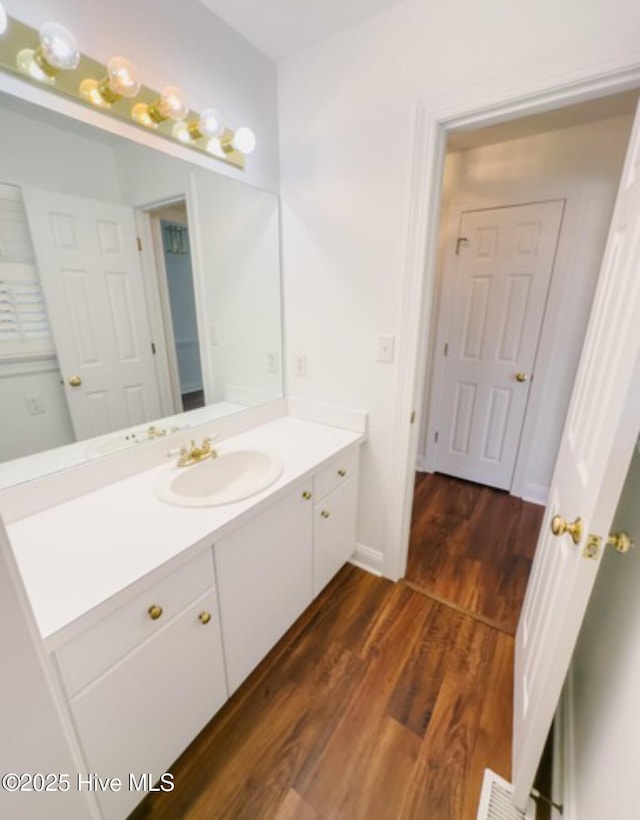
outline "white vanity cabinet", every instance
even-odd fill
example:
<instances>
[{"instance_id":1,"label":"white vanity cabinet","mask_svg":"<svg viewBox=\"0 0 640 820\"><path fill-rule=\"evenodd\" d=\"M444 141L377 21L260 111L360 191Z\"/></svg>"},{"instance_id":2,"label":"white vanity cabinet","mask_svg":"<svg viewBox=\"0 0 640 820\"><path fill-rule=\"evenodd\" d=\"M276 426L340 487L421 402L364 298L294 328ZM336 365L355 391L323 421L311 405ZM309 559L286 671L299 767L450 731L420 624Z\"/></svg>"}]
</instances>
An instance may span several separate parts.
<instances>
[{"instance_id":1,"label":"white vanity cabinet","mask_svg":"<svg viewBox=\"0 0 640 820\"><path fill-rule=\"evenodd\" d=\"M145 795L145 786L138 791L131 787L130 775L140 784L140 776L146 775L146 791L161 776L223 704L227 696L212 555L207 549L175 571L172 575L153 585L61 647L56 653L57 665L68 696L71 714L89 771L102 777L119 778L123 784L120 790L94 791L105 820L122 820Z\"/></svg>"},{"instance_id":2,"label":"white vanity cabinet","mask_svg":"<svg viewBox=\"0 0 640 820\"><path fill-rule=\"evenodd\" d=\"M320 471L313 479L314 510L313 533L314 554L313 567L313 596L317 596L324 587L350 558L354 551L356 539L358 479L358 465L359 449L351 449Z\"/></svg>"},{"instance_id":3,"label":"white vanity cabinet","mask_svg":"<svg viewBox=\"0 0 640 820\"><path fill-rule=\"evenodd\" d=\"M255 516L236 531L216 542L214 546L217 579L220 592L220 608L229 693L233 693L309 604L312 599L312 521L311 482L299 485L286 496Z\"/></svg>"}]
</instances>

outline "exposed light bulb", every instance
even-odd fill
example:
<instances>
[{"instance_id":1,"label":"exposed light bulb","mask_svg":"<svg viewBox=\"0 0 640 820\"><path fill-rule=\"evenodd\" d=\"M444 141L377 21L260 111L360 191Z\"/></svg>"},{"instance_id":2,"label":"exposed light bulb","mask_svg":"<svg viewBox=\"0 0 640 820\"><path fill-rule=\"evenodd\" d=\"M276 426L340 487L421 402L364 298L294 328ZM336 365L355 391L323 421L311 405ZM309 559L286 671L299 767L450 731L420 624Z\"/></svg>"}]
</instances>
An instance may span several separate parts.
<instances>
[{"instance_id":1,"label":"exposed light bulb","mask_svg":"<svg viewBox=\"0 0 640 820\"><path fill-rule=\"evenodd\" d=\"M19 52L16 59L18 69L27 76L42 82L54 82L57 75L61 70L72 70L78 67L80 56L75 38L68 29L57 23L45 23L40 30L40 46L35 50L26 48Z\"/></svg>"},{"instance_id":2,"label":"exposed light bulb","mask_svg":"<svg viewBox=\"0 0 640 820\"><path fill-rule=\"evenodd\" d=\"M177 122L183 119L187 116L189 109L185 99L184 94L181 89L175 86L169 86L164 89L159 99L157 100L148 107L148 114L155 123L159 123L169 119Z\"/></svg>"},{"instance_id":3,"label":"exposed light bulb","mask_svg":"<svg viewBox=\"0 0 640 820\"><path fill-rule=\"evenodd\" d=\"M2 3L0 3L0 35L4 34L6 30L8 24L8 20L7 15Z\"/></svg>"},{"instance_id":4,"label":"exposed light bulb","mask_svg":"<svg viewBox=\"0 0 640 820\"><path fill-rule=\"evenodd\" d=\"M236 151L246 154L252 153L256 146L256 139L254 133L248 128L243 126L238 128L235 132L227 131L221 140L221 147L226 154Z\"/></svg>"},{"instance_id":5,"label":"exposed light bulb","mask_svg":"<svg viewBox=\"0 0 640 820\"><path fill-rule=\"evenodd\" d=\"M256 138L252 130L247 127L242 126L235 131L232 141L234 148L244 154L250 154L255 150L256 144Z\"/></svg>"},{"instance_id":6,"label":"exposed light bulb","mask_svg":"<svg viewBox=\"0 0 640 820\"><path fill-rule=\"evenodd\" d=\"M113 57L107 64L108 81L110 88L118 97L133 98L139 93L141 84L138 78L138 70L134 63L123 57Z\"/></svg>"},{"instance_id":7,"label":"exposed light bulb","mask_svg":"<svg viewBox=\"0 0 640 820\"><path fill-rule=\"evenodd\" d=\"M218 137L222 135L224 127L220 113L214 109L209 108L202 111L199 118L197 125L198 130L202 136L211 137Z\"/></svg>"},{"instance_id":8,"label":"exposed light bulb","mask_svg":"<svg viewBox=\"0 0 640 820\"><path fill-rule=\"evenodd\" d=\"M40 30L40 40L43 57L47 64L57 70L72 70L78 67L80 56L76 40L72 33L65 27L57 23L45 23ZM36 60L39 57L36 52Z\"/></svg>"},{"instance_id":9,"label":"exposed light bulb","mask_svg":"<svg viewBox=\"0 0 640 820\"><path fill-rule=\"evenodd\" d=\"M107 108L123 97L132 98L138 94L141 84L137 77L137 68L132 62L122 57L113 57L107 65L107 76L100 81L88 78L82 81L79 88L79 93L87 100L98 107Z\"/></svg>"}]
</instances>

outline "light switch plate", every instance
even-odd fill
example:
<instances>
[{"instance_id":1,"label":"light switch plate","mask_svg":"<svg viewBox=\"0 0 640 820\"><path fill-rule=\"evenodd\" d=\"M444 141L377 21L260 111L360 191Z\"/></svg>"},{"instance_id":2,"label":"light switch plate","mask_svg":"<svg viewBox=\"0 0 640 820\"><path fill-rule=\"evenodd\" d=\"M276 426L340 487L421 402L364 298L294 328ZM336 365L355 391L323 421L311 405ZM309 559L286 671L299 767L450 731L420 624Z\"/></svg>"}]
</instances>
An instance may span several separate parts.
<instances>
[{"instance_id":1,"label":"light switch plate","mask_svg":"<svg viewBox=\"0 0 640 820\"><path fill-rule=\"evenodd\" d=\"M394 335L383 335L378 337L377 361L383 363L389 363L393 362L394 355L395 339Z\"/></svg>"},{"instance_id":2,"label":"light switch plate","mask_svg":"<svg viewBox=\"0 0 640 820\"><path fill-rule=\"evenodd\" d=\"M303 378L307 376L307 358L306 354L295 354L294 357L294 370L295 376L299 378Z\"/></svg>"}]
</instances>

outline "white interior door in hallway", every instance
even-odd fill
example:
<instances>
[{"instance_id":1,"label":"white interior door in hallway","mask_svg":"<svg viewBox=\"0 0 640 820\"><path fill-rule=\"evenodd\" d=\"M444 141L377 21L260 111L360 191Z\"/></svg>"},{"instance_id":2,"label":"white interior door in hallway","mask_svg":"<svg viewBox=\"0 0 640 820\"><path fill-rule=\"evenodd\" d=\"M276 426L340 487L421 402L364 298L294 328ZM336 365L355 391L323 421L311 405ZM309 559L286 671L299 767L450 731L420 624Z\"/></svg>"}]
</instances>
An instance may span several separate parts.
<instances>
[{"instance_id":1,"label":"white interior door in hallway","mask_svg":"<svg viewBox=\"0 0 640 820\"><path fill-rule=\"evenodd\" d=\"M161 417L144 288L138 254L133 210L124 206L34 189L25 188L22 192L50 323L76 437L83 440Z\"/></svg>"},{"instance_id":2,"label":"white interior door in hallway","mask_svg":"<svg viewBox=\"0 0 640 820\"><path fill-rule=\"evenodd\" d=\"M510 489L524 419L548 290L554 263L564 206L563 200L462 212L457 242L452 243L451 258L446 268L452 278L446 290L441 316L448 326L444 349L444 379L439 411L435 470L502 489Z\"/></svg>"},{"instance_id":3,"label":"white interior door in hallway","mask_svg":"<svg viewBox=\"0 0 640 820\"><path fill-rule=\"evenodd\" d=\"M636 116L573 392L551 484L549 504L543 521L516 638L513 763L514 800L520 809L525 806L556 707L599 565L640 427L640 253L640 119Z\"/></svg>"}]
</instances>

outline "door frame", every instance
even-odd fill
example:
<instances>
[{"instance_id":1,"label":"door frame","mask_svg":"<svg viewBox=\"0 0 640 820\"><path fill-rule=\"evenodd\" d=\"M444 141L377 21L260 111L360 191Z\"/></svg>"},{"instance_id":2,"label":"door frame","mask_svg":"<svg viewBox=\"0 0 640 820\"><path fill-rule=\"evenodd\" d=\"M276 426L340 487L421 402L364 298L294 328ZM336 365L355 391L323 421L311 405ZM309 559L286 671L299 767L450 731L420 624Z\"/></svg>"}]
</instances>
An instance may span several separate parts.
<instances>
[{"instance_id":1,"label":"door frame","mask_svg":"<svg viewBox=\"0 0 640 820\"><path fill-rule=\"evenodd\" d=\"M421 417L427 363L434 354L431 338L442 180L444 166L446 134L451 131L482 127L640 87L640 58L637 45L628 36L580 54L569 68L565 59L533 71L516 73L505 82L501 79L416 104L414 111L413 157L409 164L411 187L408 217L409 225L400 327L406 328L400 336L395 387L392 460L388 485L391 489L385 536L383 575L395 581L404 576L407 563L416 459L418 454L419 425L412 422Z\"/></svg>"}]
</instances>

